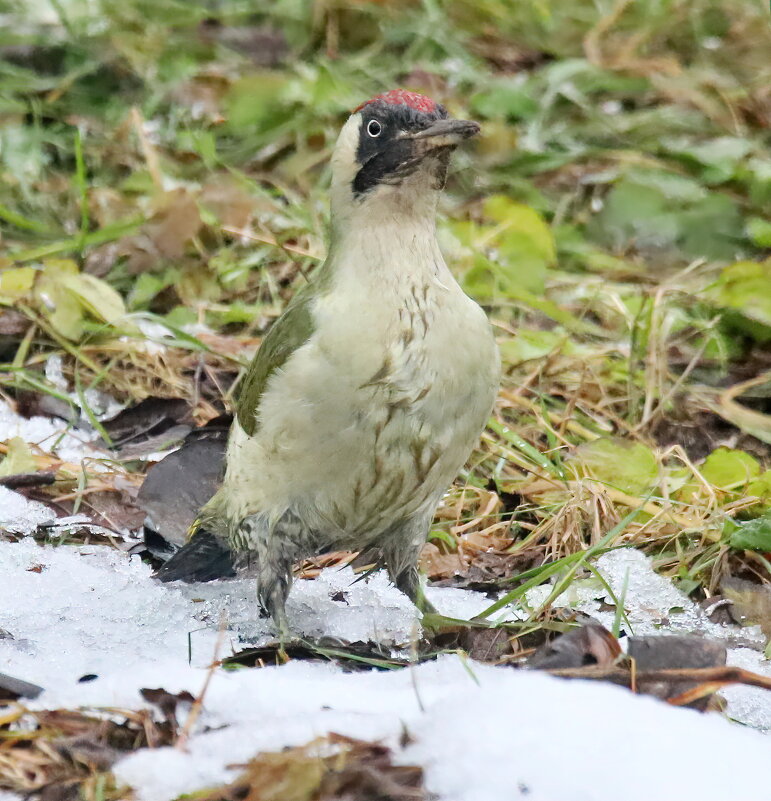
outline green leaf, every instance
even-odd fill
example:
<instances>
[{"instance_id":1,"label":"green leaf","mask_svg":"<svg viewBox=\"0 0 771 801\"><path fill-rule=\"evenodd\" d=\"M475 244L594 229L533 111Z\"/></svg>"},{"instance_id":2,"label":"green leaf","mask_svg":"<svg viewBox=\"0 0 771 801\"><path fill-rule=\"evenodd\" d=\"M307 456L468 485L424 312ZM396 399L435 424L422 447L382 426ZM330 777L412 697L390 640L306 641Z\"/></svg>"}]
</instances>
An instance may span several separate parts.
<instances>
[{"instance_id":1,"label":"green leaf","mask_svg":"<svg viewBox=\"0 0 771 801\"><path fill-rule=\"evenodd\" d=\"M512 237L517 246L542 258L550 266L556 261L556 247L551 230L540 214L533 209L523 204L515 202L503 195L493 195L486 200L483 207L484 216L502 226L503 239L501 247L506 248L508 240Z\"/></svg>"},{"instance_id":2,"label":"green leaf","mask_svg":"<svg viewBox=\"0 0 771 801\"><path fill-rule=\"evenodd\" d=\"M6 476L18 474L36 472L37 466L33 455L29 446L24 440L17 436L12 438L7 441L7 453L0 466L0 476Z\"/></svg>"},{"instance_id":3,"label":"green leaf","mask_svg":"<svg viewBox=\"0 0 771 801\"><path fill-rule=\"evenodd\" d=\"M245 75L234 83L228 91L225 102L228 126L238 131L247 128L255 127L261 130L266 130L287 118L292 113L281 100L289 80L286 75L276 71L266 70Z\"/></svg>"},{"instance_id":4,"label":"green leaf","mask_svg":"<svg viewBox=\"0 0 771 801\"><path fill-rule=\"evenodd\" d=\"M771 222L767 220L757 217L753 217L748 220L746 226L746 231L748 236L753 243L759 247L764 248L771 248Z\"/></svg>"},{"instance_id":5,"label":"green leaf","mask_svg":"<svg viewBox=\"0 0 771 801\"><path fill-rule=\"evenodd\" d=\"M761 507L771 507L771 469L769 469L750 482L746 489L747 496L754 496L759 498Z\"/></svg>"},{"instance_id":6,"label":"green leaf","mask_svg":"<svg viewBox=\"0 0 771 801\"><path fill-rule=\"evenodd\" d=\"M126 316L124 303L118 292L105 282L89 274L81 274L75 262L67 259L47 259L43 264L43 269L34 287L34 296L41 311L56 331L66 339L77 341L83 336L85 312L104 323L116 324Z\"/></svg>"},{"instance_id":7,"label":"green leaf","mask_svg":"<svg viewBox=\"0 0 771 801\"><path fill-rule=\"evenodd\" d=\"M703 477L711 484L719 489L730 489L746 485L752 479L760 476L760 465L754 457L743 451L721 447L712 452L705 461L700 471Z\"/></svg>"},{"instance_id":8,"label":"green leaf","mask_svg":"<svg viewBox=\"0 0 771 801\"><path fill-rule=\"evenodd\" d=\"M675 154L685 161L701 166L701 179L708 184L714 184L723 183L733 178L740 163L751 153L753 146L749 140L737 137L724 136L711 139L705 142L697 143L678 141L667 145L669 152Z\"/></svg>"},{"instance_id":9,"label":"green leaf","mask_svg":"<svg viewBox=\"0 0 771 801\"><path fill-rule=\"evenodd\" d=\"M512 120L529 119L535 116L539 109L539 105L532 95L532 90L527 85L517 78L506 77L491 81L485 85L484 90L473 95L470 101L471 108L475 114L488 118L494 118L505 117Z\"/></svg>"},{"instance_id":10,"label":"green leaf","mask_svg":"<svg viewBox=\"0 0 771 801\"><path fill-rule=\"evenodd\" d=\"M729 544L734 548L741 550L751 550L765 552L771 552L771 513L739 525L731 533L729 537Z\"/></svg>"},{"instance_id":11,"label":"green leaf","mask_svg":"<svg viewBox=\"0 0 771 801\"><path fill-rule=\"evenodd\" d=\"M56 332L65 338L74 341L79 340L83 333L83 309L77 298L61 283L61 276L56 275L55 269L49 266L39 277L35 287L35 297L42 312Z\"/></svg>"},{"instance_id":12,"label":"green leaf","mask_svg":"<svg viewBox=\"0 0 771 801\"><path fill-rule=\"evenodd\" d=\"M107 283L92 275L83 273L73 275L69 274L61 276L60 280L63 286L67 288L93 317L107 323L115 325L125 317L126 311L121 295Z\"/></svg>"},{"instance_id":13,"label":"green leaf","mask_svg":"<svg viewBox=\"0 0 771 801\"><path fill-rule=\"evenodd\" d=\"M718 303L739 312L744 316L767 326L771 326L771 258L763 262L741 261L730 265L724 269L713 290L713 295Z\"/></svg>"},{"instance_id":14,"label":"green leaf","mask_svg":"<svg viewBox=\"0 0 771 801\"><path fill-rule=\"evenodd\" d=\"M729 196L714 192L705 193L687 179L671 176L665 180L658 170L646 175L638 171L617 181L605 200L603 208L589 224L588 231L595 240L611 248L624 250L632 246L638 250L681 252L684 256L728 260L736 257L739 242L744 239L742 219L736 204Z\"/></svg>"},{"instance_id":15,"label":"green leaf","mask_svg":"<svg viewBox=\"0 0 771 801\"><path fill-rule=\"evenodd\" d=\"M658 476L658 471L656 458L652 451L644 444L618 438L608 437L598 439L579 446L572 457L570 465L577 476L586 474L630 494L641 494L653 486Z\"/></svg>"},{"instance_id":16,"label":"green leaf","mask_svg":"<svg viewBox=\"0 0 771 801\"><path fill-rule=\"evenodd\" d=\"M38 271L30 267L20 267L16 268L8 268L0 271L0 297L10 300L17 300L26 296L32 289Z\"/></svg>"},{"instance_id":17,"label":"green leaf","mask_svg":"<svg viewBox=\"0 0 771 801\"><path fill-rule=\"evenodd\" d=\"M537 211L501 195L489 197L484 206L485 216L496 226L456 228L474 254L472 267L464 277L465 286L470 293L480 297L493 297L514 298L521 290L540 296L544 290L546 269L556 263L556 248L553 235L549 227Z\"/></svg>"},{"instance_id":18,"label":"green leaf","mask_svg":"<svg viewBox=\"0 0 771 801\"><path fill-rule=\"evenodd\" d=\"M574 353L575 347L565 332L519 328L513 336L502 341L499 346L504 363L515 365L529 360L542 358L558 350L567 353Z\"/></svg>"}]
</instances>

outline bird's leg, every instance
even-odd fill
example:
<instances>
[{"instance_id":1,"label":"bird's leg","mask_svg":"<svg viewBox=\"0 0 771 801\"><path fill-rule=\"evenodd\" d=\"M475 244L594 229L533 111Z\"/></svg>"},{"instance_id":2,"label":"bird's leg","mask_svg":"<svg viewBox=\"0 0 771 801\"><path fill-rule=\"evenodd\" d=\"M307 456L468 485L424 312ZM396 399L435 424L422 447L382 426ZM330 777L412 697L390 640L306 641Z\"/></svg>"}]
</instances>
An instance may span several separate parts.
<instances>
[{"instance_id":1,"label":"bird's leg","mask_svg":"<svg viewBox=\"0 0 771 801\"><path fill-rule=\"evenodd\" d=\"M284 646L290 639L288 620L286 612L286 601L292 585L292 566L302 548L304 528L298 517L288 510L271 526L266 515L255 515L247 517L241 524L240 529L248 540L250 548L256 552L257 564L257 594L262 611L273 619L279 634L280 651L285 657Z\"/></svg>"},{"instance_id":2,"label":"bird's leg","mask_svg":"<svg viewBox=\"0 0 771 801\"><path fill-rule=\"evenodd\" d=\"M420 515L403 522L393 528L385 537L381 547L382 557L390 577L395 586L407 595L422 614L435 613L435 609L425 596L417 565L421 549L425 543L430 521L425 515Z\"/></svg>"},{"instance_id":3,"label":"bird's leg","mask_svg":"<svg viewBox=\"0 0 771 801\"><path fill-rule=\"evenodd\" d=\"M395 576L389 571L389 575L396 587L407 595L421 613L426 614L437 613L436 609L426 597L418 569L416 564L403 570Z\"/></svg>"},{"instance_id":4,"label":"bird's leg","mask_svg":"<svg viewBox=\"0 0 771 801\"><path fill-rule=\"evenodd\" d=\"M265 547L257 547L258 570L257 575L257 592L260 605L263 612L271 617L278 630L281 657L286 659L285 646L290 639L289 626L286 611L286 600L290 592L292 581L292 558L281 549L272 536Z\"/></svg>"}]
</instances>

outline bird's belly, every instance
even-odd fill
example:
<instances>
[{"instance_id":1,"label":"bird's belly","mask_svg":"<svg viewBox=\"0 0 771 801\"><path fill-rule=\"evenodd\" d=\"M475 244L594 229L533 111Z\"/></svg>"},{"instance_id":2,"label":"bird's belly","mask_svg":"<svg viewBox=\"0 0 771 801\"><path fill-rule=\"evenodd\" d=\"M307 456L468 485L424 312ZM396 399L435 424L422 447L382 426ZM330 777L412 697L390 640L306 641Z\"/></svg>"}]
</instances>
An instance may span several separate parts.
<instances>
[{"instance_id":1,"label":"bird's belly","mask_svg":"<svg viewBox=\"0 0 771 801\"><path fill-rule=\"evenodd\" d=\"M259 425L254 438L237 429L231 438L230 450L242 450L238 458L229 453L228 463L239 465L238 474L227 478L243 487L240 495L249 507L240 509L241 514L257 511L291 509L313 530L322 533L327 547L361 547L363 541L371 541L397 522L425 509L430 511L465 461L492 407L497 376L493 345L481 348L488 364L479 365L479 352L444 352L429 341L416 343L408 358L393 359L389 371L382 368L389 358L373 349L373 360L361 359L361 349L351 352L349 361L338 347L332 362L322 343L311 341L297 351L285 368L274 376L261 402ZM492 342L488 327L482 333Z\"/></svg>"}]
</instances>

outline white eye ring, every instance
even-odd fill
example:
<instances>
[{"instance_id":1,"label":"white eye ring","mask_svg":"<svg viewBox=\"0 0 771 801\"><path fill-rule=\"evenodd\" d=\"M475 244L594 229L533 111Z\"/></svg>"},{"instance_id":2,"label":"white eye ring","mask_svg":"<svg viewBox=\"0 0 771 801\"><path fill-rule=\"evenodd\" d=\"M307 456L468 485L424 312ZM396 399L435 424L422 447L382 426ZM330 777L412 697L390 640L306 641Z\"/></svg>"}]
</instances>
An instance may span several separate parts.
<instances>
[{"instance_id":1,"label":"white eye ring","mask_svg":"<svg viewBox=\"0 0 771 801\"><path fill-rule=\"evenodd\" d=\"M379 137L382 132L382 127L381 123L377 120L371 119L368 123L366 128L367 132L370 137L375 138Z\"/></svg>"}]
</instances>

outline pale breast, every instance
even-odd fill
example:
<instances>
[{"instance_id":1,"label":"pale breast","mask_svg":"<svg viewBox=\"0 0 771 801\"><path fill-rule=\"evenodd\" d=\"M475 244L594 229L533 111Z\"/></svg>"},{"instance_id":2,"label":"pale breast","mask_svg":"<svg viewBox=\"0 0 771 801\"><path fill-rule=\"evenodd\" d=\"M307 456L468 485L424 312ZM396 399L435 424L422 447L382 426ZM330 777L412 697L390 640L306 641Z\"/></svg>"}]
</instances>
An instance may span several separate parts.
<instances>
[{"instance_id":1,"label":"pale breast","mask_svg":"<svg viewBox=\"0 0 771 801\"><path fill-rule=\"evenodd\" d=\"M258 431L253 439L235 431L229 450L240 450L239 475L229 475L227 480L244 488L239 494L252 507L243 511L296 509L313 529L326 528L337 537L377 536L400 516L409 516L421 508L433 505L464 463L490 412L498 383L499 361L490 326L482 310L457 288L426 287L422 283L407 290L399 301L364 309L341 298L333 298L321 318L335 323L325 325L272 376L260 406Z\"/></svg>"}]
</instances>

